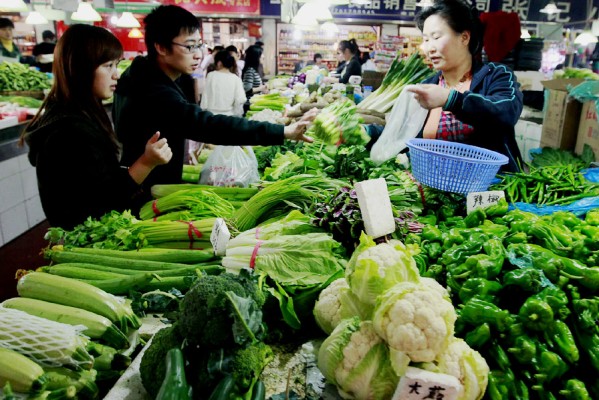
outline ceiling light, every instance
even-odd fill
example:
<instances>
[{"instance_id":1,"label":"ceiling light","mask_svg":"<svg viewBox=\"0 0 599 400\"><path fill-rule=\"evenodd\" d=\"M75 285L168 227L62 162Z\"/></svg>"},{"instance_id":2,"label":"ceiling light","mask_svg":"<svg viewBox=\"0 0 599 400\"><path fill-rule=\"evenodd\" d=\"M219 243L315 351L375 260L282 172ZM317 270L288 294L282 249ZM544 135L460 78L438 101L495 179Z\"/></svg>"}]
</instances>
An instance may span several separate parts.
<instances>
[{"instance_id":1,"label":"ceiling light","mask_svg":"<svg viewBox=\"0 0 599 400\"><path fill-rule=\"evenodd\" d=\"M40 12L36 11L30 11L25 21L26 24L33 25L46 24L49 22L48 21Z\"/></svg>"},{"instance_id":2,"label":"ceiling light","mask_svg":"<svg viewBox=\"0 0 599 400\"><path fill-rule=\"evenodd\" d=\"M521 34L520 38L523 39L530 39L531 37L531 36L528 30L524 28L521 28Z\"/></svg>"},{"instance_id":3,"label":"ceiling light","mask_svg":"<svg viewBox=\"0 0 599 400\"><path fill-rule=\"evenodd\" d=\"M318 22L315 15L311 10L311 7L308 6L308 4L304 4L298 11L292 20L293 24L307 27L308 26L317 26Z\"/></svg>"},{"instance_id":4,"label":"ceiling light","mask_svg":"<svg viewBox=\"0 0 599 400\"><path fill-rule=\"evenodd\" d=\"M588 31L584 31L578 35L574 41L574 43L584 46L586 46L591 43L597 43L598 41L597 37L587 30Z\"/></svg>"},{"instance_id":5,"label":"ceiling light","mask_svg":"<svg viewBox=\"0 0 599 400\"><path fill-rule=\"evenodd\" d=\"M116 24L117 27L126 28L139 28L141 25L137 19L135 18L131 12L125 11L117 21Z\"/></svg>"},{"instance_id":6,"label":"ceiling light","mask_svg":"<svg viewBox=\"0 0 599 400\"><path fill-rule=\"evenodd\" d=\"M420 7L425 8L434 6L434 1L432 0L422 0L414 5L417 7Z\"/></svg>"},{"instance_id":7,"label":"ceiling light","mask_svg":"<svg viewBox=\"0 0 599 400\"><path fill-rule=\"evenodd\" d=\"M372 1L370 0L350 0L350 3L357 5L368 5L372 3Z\"/></svg>"},{"instance_id":8,"label":"ceiling light","mask_svg":"<svg viewBox=\"0 0 599 400\"><path fill-rule=\"evenodd\" d=\"M72 13L71 18L72 20L90 22L101 21L102 19L99 13L94 9L90 3L84 2L80 2L77 11Z\"/></svg>"},{"instance_id":9,"label":"ceiling light","mask_svg":"<svg viewBox=\"0 0 599 400\"><path fill-rule=\"evenodd\" d=\"M327 21L321 25L321 30L322 30L328 33L335 33L339 32L339 27L335 23L331 21Z\"/></svg>"},{"instance_id":10,"label":"ceiling light","mask_svg":"<svg viewBox=\"0 0 599 400\"><path fill-rule=\"evenodd\" d=\"M140 39L144 37L143 33L137 28L132 28L128 34L128 37L131 38Z\"/></svg>"},{"instance_id":11,"label":"ceiling light","mask_svg":"<svg viewBox=\"0 0 599 400\"><path fill-rule=\"evenodd\" d=\"M28 11L28 7L27 6L23 0L2 0L0 3L0 11L5 12L13 12Z\"/></svg>"},{"instance_id":12,"label":"ceiling light","mask_svg":"<svg viewBox=\"0 0 599 400\"><path fill-rule=\"evenodd\" d=\"M564 11L565 10L558 9L556 5L552 0L551 2L546 5L543 9L539 10L541 13L550 14L556 14Z\"/></svg>"}]
</instances>

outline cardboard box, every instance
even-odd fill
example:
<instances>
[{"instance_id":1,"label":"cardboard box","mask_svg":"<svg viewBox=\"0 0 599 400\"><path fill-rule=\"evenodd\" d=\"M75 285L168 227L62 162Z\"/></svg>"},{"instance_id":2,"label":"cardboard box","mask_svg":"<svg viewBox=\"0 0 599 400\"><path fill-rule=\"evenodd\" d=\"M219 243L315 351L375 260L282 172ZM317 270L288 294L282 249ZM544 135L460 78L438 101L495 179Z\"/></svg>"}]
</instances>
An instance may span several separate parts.
<instances>
[{"instance_id":1,"label":"cardboard box","mask_svg":"<svg viewBox=\"0 0 599 400\"><path fill-rule=\"evenodd\" d=\"M597 115L596 106L594 100L583 104L578 133L575 151L578 155L582 153L584 144L588 144L594 152L596 158L599 158L599 125L597 119Z\"/></svg>"},{"instance_id":2,"label":"cardboard box","mask_svg":"<svg viewBox=\"0 0 599 400\"><path fill-rule=\"evenodd\" d=\"M568 98L567 88L576 86L584 81L580 79L558 79L542 82L543 86L547 89L541 143L541 147L549 147L570 150L574 149L578 132L582 104L576 100Z\"/></svg>"}]
</instances>

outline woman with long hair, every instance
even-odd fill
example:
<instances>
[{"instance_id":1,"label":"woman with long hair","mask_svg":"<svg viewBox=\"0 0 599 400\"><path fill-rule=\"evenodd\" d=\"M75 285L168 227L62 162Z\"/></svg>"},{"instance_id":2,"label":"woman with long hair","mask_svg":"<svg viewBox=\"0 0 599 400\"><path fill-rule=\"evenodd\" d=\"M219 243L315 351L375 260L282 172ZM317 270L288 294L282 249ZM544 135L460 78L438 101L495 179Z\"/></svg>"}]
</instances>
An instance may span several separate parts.
<instances>
[{"instance_id":1,"label":"woman with long hair","mask_svg":"<svg viewBox=\"0 0 599 400\"><path fill-rule=\"evenodd\" d=\"M227 51L221 51L216 54L215 59L216 69L207 76L205 90L200 103L201 108L216 114L241 116L243 113L243 104L247 101L246 96L241 79L232 71L236 64L235 58Z\"/></svg>"},{"instance_id":2,"label":"woman with long hair","mask_svg":"<svg viewBox=\"0 0 599 400\"><path fill-rule=\"evenodd\" d=\"M246 49L245 60L245 64L242 73L243 86L247 96L248 100L253 94L262 92L266 89L259 74L259 68L263 51L261 47L254 45Z\"/></svg>"},{"instance_id":3,"label":"woman with long hair","mask_svg":"<svg viewBox=\"0 0 599 400\"><path fill-rule=\"evenodd\" d=\"M141 184L155 166L167 163L172 158L172 153L165 139L160 139L158 132L148 141L143 155L130 166L124 166L119 163L120 147L110 120L101 102L112 97L119 77L117 65L123 54L123 48L117 38L104 28L85 25L72 25L57 43L53 68L54 83L40 110L21 136L21 142L29 145L29 160L36 170L41 203L49 223L69 230L90 216L97 218L112 210L122 211L139 206L135 201L141 190Z\"/></svg>"}]
</instances>

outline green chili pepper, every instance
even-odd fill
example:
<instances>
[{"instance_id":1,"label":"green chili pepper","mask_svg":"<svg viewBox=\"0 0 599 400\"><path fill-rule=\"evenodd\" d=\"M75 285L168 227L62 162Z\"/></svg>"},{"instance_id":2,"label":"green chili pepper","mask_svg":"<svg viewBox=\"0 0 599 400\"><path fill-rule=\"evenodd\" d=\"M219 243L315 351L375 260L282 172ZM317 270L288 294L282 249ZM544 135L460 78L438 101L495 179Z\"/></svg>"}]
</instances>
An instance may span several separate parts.
<instances>
[{"instance_id":1,"label":"green chili pepper","mask_svg":"<svg viewBox=\"0 0 599 400\"><path fill-rule=\"evenodd\" d=\"M558 319L565 320L569 316L571 312L569 306L569 301L565 292L557 287L553 286L547 287L537 294L534 297L544 301L552 308L554 314Z\"/></svg>"},{"instance_id":2,"label":"green chili pepper","mask_svg":"<svg viewBox=\"0 0 599 400\"><path fill-rule=\"evenodd\" d=\"M595 209L588 212L587 213L585 218L585 222L590 225L595 226L599 226L599 209Z\"/></svg>"},{"instance_id":3,"label":"green chili pepper","mask_svg":"<svg viewBox=\"0 0 599 400\"><path fill-rule=\"evenodd\" d=\"M461 264L465 262L468 257L477 254L481 251L483 244L487 238L483 235L477 234L473 234L470 238L466 240L462 243L447 250L446 250L441 259L441 264L448 265L454 263Z\"/></svg>"},{"instance_id":4,"label":"green chili pepper","mask_svg":"<svg viewBox=\"0 0 599 400\"><path fill-rule=\"evenodd\" d=\"M429 259L437 260L443 253L443 250L440 243L436 242L432 242L430 243L426 243L423 247L423 251L428 255Z\"/></svg>"},{"instance_id":5,"label":"green chili pepper","mask_svg":"<svg viewBox=\"0 0 599 400\"><path fill-rule=\"evenodd\" d=\"M508 348L508 352L512 354L517 361L522 364L529 364L533 362L536 356L537 352L537 347L536 345L537 341L533 339L526 335L517 336L514 341L512 347Z\"/></svg>"},{"instance_id":6,"label":"green chili pepper","mask_svg":"<svg viewBox=\"0 0 599 400\"><path fill-rule=\"evenodd\" d=\"M585 384L581 381L577 379L569 379L566 383L565 388L558 392L563 396L564 396L565 400L592 400L592 399L587 389Z\"/></svg>"},{"instance_id":7,"label":"green chili pepper","mask_svg":"<svg viewBox=\"0 0 599 400\"><path fill-rule=\"evenodd\" d=\"M481 349L486 343L490 341L491 337L491 329L489 323L485 323L480 325L471 331L466 334L464 339L469 346L475 349Z\"/></svg>"},{"instance_id":8,"label":"green chili pepper","mask_svg":"<svg viewBox=\"0 0 599 400\"><path fill-rule=\"evenodd\" d=\"M557 354L544 348L541 344L539 349L540 353L538 357L538 362L534 364L536 368L537 372L534 376L537 379L538 385L543 386L544 383L550 382L562 376L570 369L562 358Z\"/></svg>"},{"instance_id":9,"label":"green chili pepper","mask_svg":"<svg viewBox=\"0 0 599 400\"><path fill-rule=\"evenodd\" d=\"M546 341L551 344L557 353L567 361L571 363L578 362L580 354L572 332L566 323L560 320L555 320L548 330L544 333Z\"/></svg>"},{"instance_id":10,"label":"green chili pepper","mask_svg":"<svg viewBox=\"0 0 599 400\"><path fill-rule=\"evenodd\" d=\"M504 239L504 243L506 244L519 243L524 243L528 242L528 235L524 232L517 232L509 235Z\"/></svg>"},{"instance_id":11,"label":"green chili pepper","mask_svg":"<svg viewBox=\"0 0 599 400\"><path fill-rule=\"evenodd\" d=\"M502 347L495 341L494 341L488 350L490 356L490 360L495 363L500 370L505 371L509 369L511 365L508 355Z\"/></svg>"},{"instance_id":12,"label":"green chili pepper","mask_svg":"<svg viewBox=\"0 0 599 400\"><path fill-rule=\"evenodd\" d=\"M422 239L427 240L431 242L437 241L441 242L443 239L443 234L440 229L433 225L424 225L421 235Z\"/></svg>"},{"instance_id":13,"label":"green chili pepper","mask_svg":"<svg viewBox=\"0 0 599 400\"><path fill-rule=\"evenodd\" d=\"M528 385L524 382L521 380L516 380L514 386L515 386L516 394L516 398L519 400L527 400L530 398L529 393Z\"/></svg>"},{"instance_id":14,"label":"green chili pepper","mask_svg":"<svg viewBox=\"0 0 599 400\"><path fill-rule=\"evenodd\" d=\"M574 325L574 333L581 350L586 354L591 365L596 372L599 372L599 336L596 334L590 333L586 331L577 324Z\"/></svg>"},{"instance_id":15,"label":"green chili pepper","mask_svg":"<svg viewBox=\"0 0 599 400\"><path fill-rule=\"evenodd\" d=\"M548 328L554 319L554 314L552 308L544 301L538 298L530 297L525 302L520 309L519 316L527 328L536 331L542 331Z\"/></svg>"},{"instance_id":16,"label":"green chili pepper","mask_svg":"<svg viewBox=\"0 0 599 400\"><path fill-rule=\"evenodd\" d=\"M507 213L509 208L508 203L505 198L502 198L495 204L484 209L485 212L488 219L489 218L501 217L503 216Z\"/></svg>"},{"instance_id":17,"label":"green chili pepper","mask_svg":"<svg viewBox=\"0 0 599 400\"><path fill-rule=\"evenodd\" d=\"M480 225L482 225L486 218L486 214L484 210L480 208L477 208L469 213L464 219L464 224L465 222L466 227L471 228L476 227Z\"/></svg>"}]
</instances>

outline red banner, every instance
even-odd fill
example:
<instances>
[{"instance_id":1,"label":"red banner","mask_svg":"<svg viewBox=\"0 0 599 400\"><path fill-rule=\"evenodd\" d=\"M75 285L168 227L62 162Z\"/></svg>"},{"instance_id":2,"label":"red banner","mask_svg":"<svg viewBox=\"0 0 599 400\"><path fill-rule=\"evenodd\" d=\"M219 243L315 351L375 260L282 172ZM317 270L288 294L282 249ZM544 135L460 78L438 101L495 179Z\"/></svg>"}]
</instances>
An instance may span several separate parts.
<instances>
[{"instance_id":1,"label":"red banner","mask_svg":"<svg viewBox=\"0 0 599 400\"><path fill-rule=\"evenodd\" d=\"M250 14L255 15L260 15L260 0L162 0L161 3L164 4L177 5L182 7L193 13L206 14L242 14L246 15Z\"/></svg>"}]
</instances>

